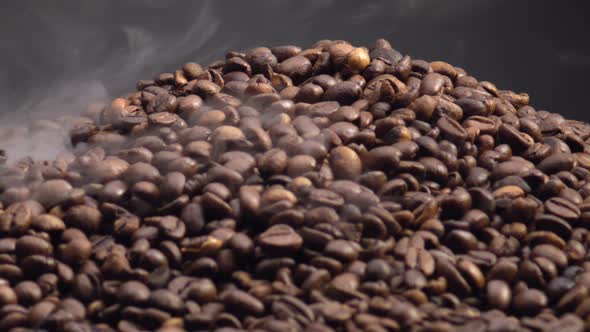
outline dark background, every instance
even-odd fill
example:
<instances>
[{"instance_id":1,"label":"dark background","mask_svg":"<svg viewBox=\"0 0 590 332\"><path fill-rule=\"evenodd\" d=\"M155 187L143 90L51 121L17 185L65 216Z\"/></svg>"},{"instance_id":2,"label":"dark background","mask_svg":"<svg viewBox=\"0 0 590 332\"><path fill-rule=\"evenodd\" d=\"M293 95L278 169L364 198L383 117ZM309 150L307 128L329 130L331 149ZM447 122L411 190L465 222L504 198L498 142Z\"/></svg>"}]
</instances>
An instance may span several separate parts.
<instances>
[{"instance_id":1,"label":"dark background","mask_svg":"<svg viewBox=\"0 0 590 332\"><path fill-rule=\"evenodd\" d=\"M529 93L535 108L561 113L573 118L590 121L590 113L586 112L587 78L590 73L590 43L587 36L590 26L584 2L552 1L527 1L413 0L393 1L281 0L265 1L82 0L78 1L17 1L3 2L0 9L0 120L5 124L43 113L44 117L79 112L87 101L100 100L134 90L136 80L151 78L163 71L171 71L189 60L205 64L222 57L227 49L241 50L260 45L296 44L306 47L319 39L347 39L358 45L366 45L381 37L387 38L402 53L426 60L443 60L464 68L476 78L493 82L500 88Z\"/></svg>"}]
</instances>

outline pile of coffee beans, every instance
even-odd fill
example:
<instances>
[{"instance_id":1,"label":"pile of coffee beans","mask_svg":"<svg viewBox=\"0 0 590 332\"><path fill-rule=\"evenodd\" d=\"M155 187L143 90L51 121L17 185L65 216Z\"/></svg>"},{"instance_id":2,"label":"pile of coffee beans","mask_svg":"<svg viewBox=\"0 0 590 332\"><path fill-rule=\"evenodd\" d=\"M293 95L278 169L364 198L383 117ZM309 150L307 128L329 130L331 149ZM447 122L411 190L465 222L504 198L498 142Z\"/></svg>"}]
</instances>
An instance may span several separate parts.
<instances>
[{"instance_id":1,"label":"pile of coffee beans","mask_svg":"<svg viewBox=\"0 0 590 332\"><path fill-rule=\"evenodd\" d=\"M274 332L385 331L584 331L590 324L590 264L587 250L590 240L590 126L530 107L528 94L499 89L446 62L417 60L401 54L382 38L365 49L340 40L321 40L305 50L295 45L227 52L225 59L206 66L188 62L181 69L137 82L137 91L113 100L109 105L82 113L69 133L73 149L48 162L22 158L0 168L0 331L270 331Z\"/></svg>"}]
</instances>

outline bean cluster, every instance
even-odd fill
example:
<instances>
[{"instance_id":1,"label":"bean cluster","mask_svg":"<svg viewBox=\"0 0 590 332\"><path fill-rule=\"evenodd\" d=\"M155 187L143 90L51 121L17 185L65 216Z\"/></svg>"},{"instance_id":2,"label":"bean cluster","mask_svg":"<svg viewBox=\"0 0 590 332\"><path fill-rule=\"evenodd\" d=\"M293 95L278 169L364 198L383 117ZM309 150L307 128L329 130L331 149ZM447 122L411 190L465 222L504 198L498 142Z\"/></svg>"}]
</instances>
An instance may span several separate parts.
<instances>
[{"instance_id":1,"label":"bean cluster","mask_svg":"<svg viewBox=\"0 0 590 332\"><path fill-rule=\"evenodd\" d=\"M305 50L297 46L259 47L243 52L230 51L223 60L205 66L187 62L181 69L137 82L137 91L117 98L102 108L91 108L75 119L34 122L27 130L70 127L72 149L47 162L27 158L0 166L0 331L219 331L324 332L335 331L584 331L590 320L590 264L587 250L590 240L590 125L530 107L528 94L499 89L492 83L475 79L463 69L441 61L428 62L404 56L382 38L366 49L340 40L321 40Z\"/></svg>"}]
</instances>

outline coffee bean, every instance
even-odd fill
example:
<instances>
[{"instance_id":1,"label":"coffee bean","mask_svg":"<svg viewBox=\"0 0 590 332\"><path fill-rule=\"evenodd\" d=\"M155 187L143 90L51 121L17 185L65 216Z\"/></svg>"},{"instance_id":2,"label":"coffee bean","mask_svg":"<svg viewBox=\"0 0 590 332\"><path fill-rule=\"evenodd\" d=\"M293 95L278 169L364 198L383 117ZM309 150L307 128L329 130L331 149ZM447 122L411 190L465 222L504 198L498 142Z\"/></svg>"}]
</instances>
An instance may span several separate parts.
<instances>
[{"instance_id":1,"label":"coffee bean","mask_svg":"<svg viewBox=\"0 0 590 332\"><path fill-rule=\"evenodd\" d=\"M85 205L77 205L70 208L64 217L65 224L71 227L79 228L85 231L94 232L98 230L102 219L102 215L100 211L96 208Z\"/></svg>"},{"instance_id":2,"label":"coffee bean","mask_svg":"<svg viewBox=\"0 0 590 332\"><path fill-rule=\"evenodd\" d=\"M231 290L224 294L221 294L221 300L228 309L239 313L258 315L262 314L264 311L264 304L257 299L251 295L243 291L235 289L237 290Z\"/></svg>"},{"instance_id":3,"label":"coffee bean","mask_svg":"<svg viewBox=\"0 0 590 332\"><path fill-rule=\"evenodd\" d=\"M509 176L518 176L526 174L529 170L534 167L529 163L524 160L520 159L513 159L503 162L499 163L492 171L492 180L496 181Z\"/></svg>"},{"instance_id":4,"label":"coffee bean","mask_svg":"<svg viewBox=\"0 0 590 332\"><path fill-rule=\"evenodd\" d=\"M499 126L498 134L499 138L504 142L508 144L515 150L519 151L523 151L531 147L534 143L534 139L527 134L519 131L514 127L510 125L503 124Z\"/></svg>"},{"instance_id":5,"label":"coffee bean","mask_svg":"<svg viewBox=\"0 0 590 332\"><path fill-rule=\"evenodd\" d=\"M571 236L572 228L564 219L551 215L544 214L536 217L535 220L536 229L539 230L552 232L558 235L563 239L567 239Z\"/></svg>"},{"instance_id":6,"label":"coffee bean","mask_svg":"<svg viewBox=\"0 0 590 332\"><path fill-rule=\"evenodd\" d=\"M286 153L282 150L278 149L273 149L266 152L260 159L258 163L260 171L263 175L272 175L279 174L283 172L287 166L288 160Z\"/></svg>"},{"instance_id":7,"label":"coffee bean","mask_svg":"<svg viewBox=\"0 0 590 332\"><path fill-rule=\"evenodd\" d=\"M18 300L18 298L16 292L8 285L0 285L0 302L4 308L5 305L16 304Z\"/></svg>"},{"instance_id":8,"label":"coffee bean","mask_svg":"<svg viewBox=\"0 0 590 332\"><path fill-rule=\"evenodd\" d=\"M47 241L41 238L27 235L20 237L15 244L14 251L18 256L23 257L30 255L43 255L50 256L53 252L53 246Z\"/></svg>"},{"instance_id":9,"label":"coffee bean","mask_svg":"<svg viewBox=\"0 0 590 332\"><path fill-rule=\"evenodd\" d=\"M388 171L396 168L399 164L401 156L401 152L397 149L393 147L378 147L369 151L363 159L363 164L369 169Z\"/></svg>"},{"instance_id":10,"label":"coffee bean","mask_svg":"<svg viewBox=\"0 0 590 332\"><path fill-rule=\"evenodd\" d=\"M362 164L360 159L354 150L346 147L337 147L331 151L330 158L330 163L333 171L336 178L345 179L350 179L352 180L357 178L360 176L362 169Z\"/></svg>"},{"instance_id":11,"label":"coffee bean","mask_svg":"<svg viewBox=\"0 0 590 332\"><path fill-rule=\"evenodd\" d=\"M469 117L463 121L462 125L467 129L470 128L475 128L479 131L481 135L495 135L498 130L498 123L493 119L489 117L479 115L475 115Z\"/></svg>"},{"instance_id":12,"label":"coffee bean","mask_svg":"<svg viewBox=\"0 0 590 332\"><path fill-rule=\"evenodd\" d=\"M536 289L529 289L521 292L515 295L512 302L512 308L520 314L530 316L537 314L539 311L547 305L547 299L544 293Z\"/></svg>"},{"instance_id":13,"label":"coffee bean","mask_svg":"<svg viewBox=\"0 0 590 332\"><path fill-rule=\"evenodd\" d=\"M534 247L531 253L531 257L542 257L546 258L552 262L560 268L563 268L567 266L568 261L567 257L564 252L553 246L549 244L541 244Z\"/></svg>"},{"instance_id":14,"label":"coffee bean","mask_svg":"<svg viewBox=\"0 0 590 332\"><path fill-rule=\"evenodd\" d=\"M455 104L459 105L463 110L465 117L474 116L486 116L490 115L490 111L487 105L483 101L472 98L460 98L455 101Z\"/></svg>"},{"instance_id":15,"label":"coffee bean","mask_svg":"<svg viewBox=\"0 0 590 332\"><path fill-rule=\"evenodd\" d=\"M159 189L160 193L163 197L167 197L172 198L180 196L184 190L184 187L186 183L186 176L179 172L169 172L163 179Z\"/></svg>"},{"instance_id":16,"label":"coffee bean","mask_svg":"<svg viewBox=\"0 0 590 332\"><path fill-rule=\"evenodd\" d=\"M353 261L357 258L358 254L357 250L350 242L343 240L333 240L328 242L324 250L326 255L345 261Z\"/></svg>"},{"instance_id":17,"label":"coffee bean","mask_svg":"<svg viewBox=\"0 0 590 332\"><path fill-rule=\"evenodd\" d=\"M572 169L575 165L575 161L574 156L570 153L556 153L542 160L536 167L547 174L553 174L562 171L568 171Z\"/></svg>"},{"instance_id":18,"label":"coffee bean","mask_svg":"<svg viewBox=\"0 0 590 332\"><path fill-rule=\"evenodd\" d=\"M131 165L128 169L122 176L128 183L133 184L141 181L158 182L160 175L158 170L153 166L143 162L139 162Z\"/></svg>"},{"instance_id":19,"label":"coffee bean","mask_svg":"<svg viewBox=\"0 0 590 332\"><path fill-rule=\"evenodd\" d=\"M501 280L492 280L487 283L486 293L487 291L487 300L490 306L499 309L504 310L510 306L511 298L512 300L511 290L509 286L505 281Z\"/></svg>"},{"instance_id":20,"label":"coffee bean","mask_svg":"<svg viewBox=\"0 0 590 332\"><path fill-rule=\"evenodd\" d=\"M12 204L5 210L0 215L0 231L4 233L11 234L20 234L24 233L28 229L32 222L33 214L34 213L31 209L31 206L23 202L18 202Z\"/></svg>"},{"instance_id":21,"label":"coffee bean","mask_svg":"<svg viewBox=\"0 0 590 332\"><path fill-rule=\"evenodd\" d=\"M420 87L420 94L429 95L441 95L442 91L445 84L444 76L437 73L430 73L425 76Z\"/></svg>"},{"instance_id":22,"label":"coffee bean","mask_svg":"<svg viewBox=\"0 0 590 332\"><path fill-rule=\"evenodd\" d=\"M68 199L72 187L67 181L63 180L50 180L45 182L39 187L37 192L33 196L35 200L36 200L46 207L52 207L61 203Z\"/></svg>"},{"instance_id":23,"label":"coffee bean","mask_svg":"<svg viewBox=\"0 0 590 332\"><path fill-rule=\"evenodd\" d=\"M424 166L426 179L433 181L440 182L446 182L448 175L448 169L444 163L438 159L431 157L424 157L419 159L419 162Z\"/></svg>"},{"instance_id":24,"label":"coffee bean","mask_svg":"<svg viewBox=\"0 0 590 332\"><path fill-rule=\"evenodd\" d=\"M553 197L548 200L544 203L545 209L549 212L557 216L566 220L570 220L572 221L578 219L581 213L579 209L576 205L565 199L558 197Z\"/></svg>"},{"instance_id":25,"label":"coffee bean","mask_svg":"<svg viewBox=\"0 0 590 332\"><path fill-rule=\"evenodd\" d=\"M145 285L140 282L136 281L129 281L124 283L119 287L118 294L118 298L123 302L133 304L139 304L148 301L150 295L150 291Z\"/></svg>"},{"instance_id":26,"label":"coffee bean","mask_svg":"<svg viewBox=\"0 0 590 332\"><path fill-rule=\"evenodd\" d=\"M474 263L469 260L465 259L460 259L457 263L457 268L470 284L474 289L482 289L485 285L485 278L479 267Z\"/></svg>"},{"instance_id":27,"label":"coffee bean","mask_svg":"<svg viewBox=\"0 0 590 332\"><path fill-rule=\"evenodd\" d=\"M276 225L271 227L266 231L259 236L258 240L262 246L267 248L270 250L274 249L281 251L294 251L298 250L301 246L303 242L301 237L290 227L286 225Z\"/></svg>"},{"instance_id":28,"label":"coffee bean","mask_svg":"<svg viewBox=\"0 0 590 332\"><path fill-rule=\"evenodd\" d=\"M287 59L280 63L277 67L277 71L290 77L296 84L300 83L307 78L311 74L312 66L311 62L306 58L302 56L298 55Z\"/></svg>"},{"instance_id":29,"label":"coffee bean","mask_svg":"<svg viewBox=\"0 0 590 332\"><path fill-rule=\"evenodd\" d=\"M323 96L324 100L330 100L338 102L341 105L349 105L356 101L360 97L361 93L361 87L354 82L348 81L344 81L336 84L327 89L327 90Z\"/></svg>"},{"instance_id":30,"label":"coffee bean","mask_svg":"<svg viewBox=\"0 0 590 332\"><path fill-rule=\"evenodd\" d=\"M466 296L471 293L472 289L465 279L461 275L458 270L454 267L452 263L448 261L444 258L439 258L441 259L436 259L436 269L437 273L444 277L447 281L450 288L460 296Z\"/></svg>"}]
</instances>

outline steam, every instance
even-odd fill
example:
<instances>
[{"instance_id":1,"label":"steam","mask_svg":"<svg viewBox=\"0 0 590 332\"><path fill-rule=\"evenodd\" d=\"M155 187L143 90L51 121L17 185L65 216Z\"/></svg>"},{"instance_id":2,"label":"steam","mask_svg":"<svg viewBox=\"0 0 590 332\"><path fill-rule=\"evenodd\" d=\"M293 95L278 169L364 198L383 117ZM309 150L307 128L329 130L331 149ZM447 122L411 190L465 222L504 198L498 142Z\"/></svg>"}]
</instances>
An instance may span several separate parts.
<instances>
[{"instance_id":1,"label":"steam","mask_svg":"<svg viewBox=\"0 0 590 332\"><path fill-rule=\"evenodd\" d=\"M84 21L84 14L55 12L50 5L28 4L27 8L41 24L51 39L53 49L43 60L62 68L50 78L50 84L42 84L31 87L29 94L18 96L4 96L5 101L0 112L0 149L4 151L11 163L29 155L38 161L52 159L61 152L69 148L68 132L74 122L69 120L83 113L89 106L107 102L118 95L132 91L137 80L152 77L165 70L172 70L180 65L179 61L187 61L189 56L198 55L190 60L198 61L199 54L220 52L215 47L205 50L221 23L214 15L211 1L199 2L199 9L188 7L181 25L172 29L161 29L160 25L149 26L124 20L110 33L89 21ZM88 14L98 11L108 12L113 9L93 1L81 1L83 11ZM149 10L160 10L165 3L160 1L144 1ZM23 63L24 73L33 76L35 69L29 64ZM124 39L123 47L113 48L108 41ZM0 76L0 87L9 86L11 78ZM88 67L85 57L95 57L96 66ZM37 120L48 120L53 123L44 122L47 126L34 125ZM63 128L59 129L57 124L61 124Z\"/></svg>"},{"instance_id":2,"label":"steam","mask_svg":"<svg viewBox=\"0 0 590 332\"><path fill-rule=\"evenodd\" d=\"M125 1L106 1L80 0L75 7L47 2L21 1L13 15L6 15L8 25L21 26L23 21L32 23L23 27L22 35L7 49L9 73L0 72L0 150L5 150L11 162L28 155L36 159L50 159L68 147L67 132L71 123L63 118L79 116L91 103L105 103L113 98L132 91L137 80L151 78L162 72L170 72L188 61L196 61L205 65L212 60L221 58L226 50L243 50L253 46L294 44L308 46L319 38L346 39L365 45L380 37L389 37L397 48L398 42L391 34L402 30L417 19L433 21L448 19L457 13L473 9L472 1L460 0L440 6L433 0L369 1L356 6L343 5L336 0L318 0L296 1L276 0L249 2L243 5L228 1L133 0ZM38 118L65 123L65 130L60 130L28 125ZM357 25L349 35L341 35L340 23ZM334 13L336 17L330 24L325 22ZM9 32L0 31L1 38ZM480 7L488 2L477 2ZM10 35L5 40L14 40Z\"/></svg>"}]
</instances>

